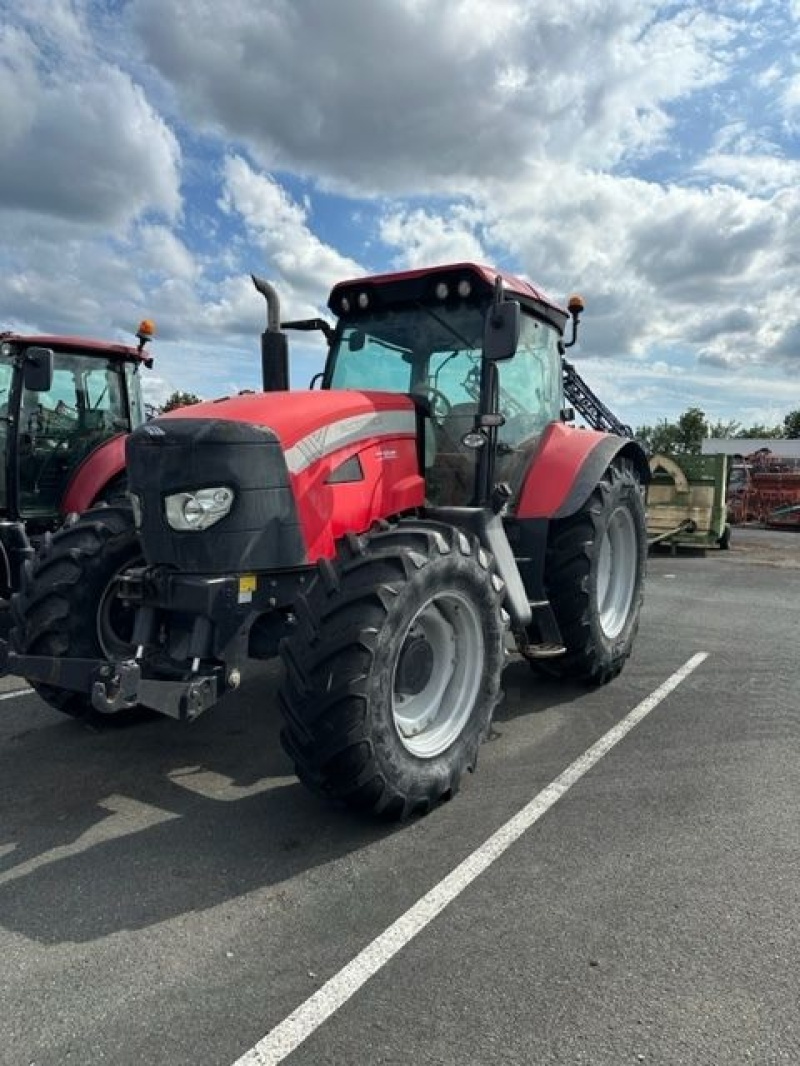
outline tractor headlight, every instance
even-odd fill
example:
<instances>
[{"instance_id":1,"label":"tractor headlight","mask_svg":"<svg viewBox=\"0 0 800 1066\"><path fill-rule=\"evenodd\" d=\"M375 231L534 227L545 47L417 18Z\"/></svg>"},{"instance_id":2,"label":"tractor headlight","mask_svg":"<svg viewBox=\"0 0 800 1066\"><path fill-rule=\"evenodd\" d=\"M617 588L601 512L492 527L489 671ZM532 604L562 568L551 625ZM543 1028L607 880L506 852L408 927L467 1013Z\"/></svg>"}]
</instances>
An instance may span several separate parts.
<instances>
[{"instance_id":1,"label":"tractor headlight","mask_svg":"<svg viewBox=\"0 0 800 1066\"><path fill-rule=\"evenodd\" d=\"M220 486L181 492L165 497L165 510L168 526L177 531L202 531L214 525L230 512L235 495L231 488Z\"/></svg>"}]
</instances>

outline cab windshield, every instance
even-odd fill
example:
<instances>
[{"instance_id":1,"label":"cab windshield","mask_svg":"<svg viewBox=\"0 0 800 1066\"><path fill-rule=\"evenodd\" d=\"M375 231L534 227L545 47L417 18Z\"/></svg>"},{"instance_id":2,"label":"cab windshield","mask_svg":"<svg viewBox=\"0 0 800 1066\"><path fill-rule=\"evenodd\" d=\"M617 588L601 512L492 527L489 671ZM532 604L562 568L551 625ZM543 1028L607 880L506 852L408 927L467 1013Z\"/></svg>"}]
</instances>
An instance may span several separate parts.
<instances>
[{"instance_id":1,"label":"cab windshield","mask_svg":"<svg viewBox=\"0 0 800 1066\"><path fill-rule=\"evenodd\" d=\"M95 355L55 351L52 387L46 393L23 390L20 409L18 450L19 468L20 509L23 516L43 516L56 514L72 473L87 455L103 441L128 430L130 423L124 378L120 364Z\"/></svg>"},{"instance_id":2,"label":"cab windshield","mask_svg":"<svg viewBox=\"0 0 800 1066\"><path fill-rule=\"evenodd\" d=\"M419 306L365 315L343 322L333 350L328 386L337 389L382 390L417 394L430 400L434 433L426 448L428 482L432 500L443 503L465 502L472 496L477 455L462 444L464 435L473 429L479 402L484 324L484 309L470 304ZM498 365L500 389L499 409L505 420L499 432L498 463L499 479L518 480L524 465L513 459L534 446L545 425L558 418L562 404L559 335L554 328L528 314L523 314L520 340L515 357Z\"/></svg>"}]
</instances>

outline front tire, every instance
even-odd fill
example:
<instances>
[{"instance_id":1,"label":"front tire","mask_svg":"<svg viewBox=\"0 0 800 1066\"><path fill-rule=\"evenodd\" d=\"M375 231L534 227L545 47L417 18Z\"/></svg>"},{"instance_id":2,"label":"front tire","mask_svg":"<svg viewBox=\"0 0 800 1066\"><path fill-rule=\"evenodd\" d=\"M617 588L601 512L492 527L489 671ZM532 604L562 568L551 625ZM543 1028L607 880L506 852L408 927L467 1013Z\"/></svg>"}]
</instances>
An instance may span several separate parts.
<instances>
[{"instance_id":1,"label":"front tire","mask_svg":"<svg viewBox=\"0 0 800 1066\"><path fill-rule=\"evenodd\" d=\"M504 588L493 568L491 557L464 533L435 523L405 523L362 538L349 538L349 547L335 565L324 565L317 580L298 605L299 632L281 646L286 675L280 697L285 726L281 738L301 780L315 792L344 805L395 820L424 813L457 791L464 772L473 770L500 694L500 681L505 660L504 639L507 620L501 605Z\"/></svg>"},{"instance_id":2,"label":"front tire","mask_svg":"<svg viewBox=\"0 0 800 1066\"><path fill-rule=\"evenodd\" d=\"M129 658L134 653L130 641L133 619L131 610L120 603L115 594L116 581L120 574L141 560L142 554L131 508L127 505L101 505L86 512L55 533L24 573L21 590L12 599L12 645L21 654L81 658ZM149 715L140 708L124 709L116 713L100 715L93 709L89 695L34 682L32 687L50 706L70 716L127 721Z\"/></svg>"},{"instance_id":3,"label":"front tire","mask_svg":"<svg viewBox=\"0 0 800 1066\"><path fill-rule=\"evenodd\" d=\"M562 657L535 664L537 669L550 675L578 680L595 685L605 684L619 674L631 652L640 617L647 552L646 522L640 482L631 463L618 459L607 471L586 502L575 515L553 522L546 557L546 587L567 651Z\"/></svg>"}]
</instances>

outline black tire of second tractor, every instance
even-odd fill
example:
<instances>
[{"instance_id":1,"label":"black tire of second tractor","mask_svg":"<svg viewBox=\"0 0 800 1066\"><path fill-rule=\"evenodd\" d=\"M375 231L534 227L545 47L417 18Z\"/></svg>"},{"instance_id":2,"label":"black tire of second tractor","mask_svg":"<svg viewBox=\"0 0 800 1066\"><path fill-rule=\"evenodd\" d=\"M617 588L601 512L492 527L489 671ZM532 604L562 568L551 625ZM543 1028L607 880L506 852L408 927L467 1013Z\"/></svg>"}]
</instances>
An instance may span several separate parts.
<instances>
[{"instance_id":1,"label":"black tire of second tractor","mask_svg":"<svg viewBox=\"0 0 800 1066\"><path fill-rule=\"evenodd\" d=\"M98 611L115 577L141 558L141 547L130 506L100 504L72 520L49 538L38 554L24 569L21 589L12 599L12 645L17 652L32 655L102 659L106 657L98 633ZM152 712L138 706L107 715L95 711L88 695L33 681L32 686L40 697L55 709L73 717L85 718L95 724L123 724L154 716ZM114 650L121 655L126 651L121 642Z\"/></svg>"},{"instance_id":2,"label":"black tire of second tractor","mask_svg":"<svg viewBox=\"0 0 800 1066\"><path fill-rule=\"evenodd\" d=\"M470 536L444 525L409 522L386 528L363 537L348 537L336 562L324 565L310 590L297 604L298 632L283 643L281 654L285 669L280 701L284 722L282 742L302 783L335 804L393 821L423 814L456 793L464 773L475 769L480 744L488 734L494 710L501 697L501 677L505 661L504 643L508 620L501 606L505 588L495 571L492 558ZM410 620L429 597L449 587L468 597L480 615L486 667L467 720L448 748L431 758L416 757L402 742L393 718L392 682Z\"/></svg>"},{"instance_id":3,"label":"black tire of second tractor","mask_svg":"<svg viewBox=\"0 0 800 1066\"><path fill-rule=\"evenodd\" d=\"M567 651L563 656L549 660L533 661L531 665L537 673L596 686L608 683L620 673L631 652L639 624L647 557L647 536L642 487L632 463L618 459L610 466L585 503L574 515L553 522L549 536L545 567L545 584ZM626 620L620 632L610 640L601 626L597 589L599 552L611 518L619 507L627 509L634 525L637 541L635 582Z\"/></svg>"}]
</instances>

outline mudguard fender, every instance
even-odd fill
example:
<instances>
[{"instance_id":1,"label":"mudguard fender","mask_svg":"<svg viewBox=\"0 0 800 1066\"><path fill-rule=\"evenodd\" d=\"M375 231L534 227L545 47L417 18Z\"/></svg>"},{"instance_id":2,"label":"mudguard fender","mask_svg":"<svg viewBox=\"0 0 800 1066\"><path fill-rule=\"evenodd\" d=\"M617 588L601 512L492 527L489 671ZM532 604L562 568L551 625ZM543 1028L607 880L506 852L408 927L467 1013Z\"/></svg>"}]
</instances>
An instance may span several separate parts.
<instances>
[{"instance_id":1,"label":"mudguard fender","mask_svg":"<svg viewBox=\"0 0 800 1066\"><path fill-rule=\"evenodd\" d=\"M572 515L584 504L608 467L618 455L632 461L643 486L649 482L651 474L644 449L635 441L614 435L586 429L580 429L560 423L551 423L544 432L526 473L519 494L515 514L520 519L536 518L559 519Z\"/></svg>"},{"instance_id":2,"label":"mudguard fender","mask_svg":"<svg viewBox=\"0 0 800 1066\"><path fill-rule=\"evenodd\" d=\"M84 458L73 474L68 485L61 504L61 514L66 515L73 513L82 513L87 510L103 491L125 468L125 448L126 434L121 434L101 443Z\"/></svg>"}]
</instances>

